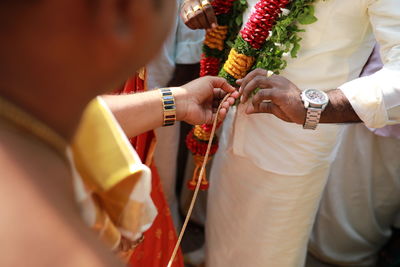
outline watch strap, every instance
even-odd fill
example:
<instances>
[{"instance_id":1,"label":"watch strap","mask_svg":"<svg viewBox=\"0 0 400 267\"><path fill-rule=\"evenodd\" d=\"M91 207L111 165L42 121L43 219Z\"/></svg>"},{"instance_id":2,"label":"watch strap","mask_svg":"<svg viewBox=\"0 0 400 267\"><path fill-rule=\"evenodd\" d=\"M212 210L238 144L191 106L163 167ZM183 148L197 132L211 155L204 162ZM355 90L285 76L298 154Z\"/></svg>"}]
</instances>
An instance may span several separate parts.
<instances>
[{"instance_id":1,"label":"watch strap","mask_svg":"<svg viewBox=\"0 0 400 267\"><path fill-rule=\"evenodd\" d=\"M308 108L307 110L305 122L303 126L303 129L315 130L317 127L321 117L322 109L318 108Z\"/></svg>"},{"instance_id":2,"label":"watch strap","mask_svg":"<svg viewBox=\"0 0 400 267\"><path fill-rule=\"evenodd\" d=\"M176 108L175 99L172 92L170 88L164 88L160 89L163 107L163 126L173 126L176 120Z\"/></svg>"}]
</instances>

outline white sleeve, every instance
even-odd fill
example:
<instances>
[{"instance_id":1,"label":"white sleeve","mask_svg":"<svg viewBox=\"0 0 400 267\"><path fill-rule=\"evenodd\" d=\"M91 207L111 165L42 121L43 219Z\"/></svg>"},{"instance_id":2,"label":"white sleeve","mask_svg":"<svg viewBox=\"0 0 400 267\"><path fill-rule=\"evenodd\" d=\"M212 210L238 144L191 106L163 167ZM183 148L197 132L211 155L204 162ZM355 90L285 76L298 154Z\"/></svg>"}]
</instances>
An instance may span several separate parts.
<instances>
[{"instance_id":1,"label":"white sleeve","mask_svg":"<svg viewBox=\"0 0 400 267\"><path fill-rule=\"evenodd\" d=\"M400 123L400 0L371 0L368 9L371 23L373 27L376 39L381 47L381 55L384 65L383 69L370 76L360 78L349 82L339 87L348 99L353 108L362 121L369 127L378 128L392 124Z\"/></svg>"},{"instance_id":2,"label":"white sleeve","mask_svg":"<svg viewBox=\"0 0 400 267\"><path fill-rule=\"evenodd\" d=\"M202 47L205 35L205 30L192 30L185 25L180 17L179 18L176 40L176 47L175 64L192 64L199 63L202 51Z\"/></svg>"}]
</instances>

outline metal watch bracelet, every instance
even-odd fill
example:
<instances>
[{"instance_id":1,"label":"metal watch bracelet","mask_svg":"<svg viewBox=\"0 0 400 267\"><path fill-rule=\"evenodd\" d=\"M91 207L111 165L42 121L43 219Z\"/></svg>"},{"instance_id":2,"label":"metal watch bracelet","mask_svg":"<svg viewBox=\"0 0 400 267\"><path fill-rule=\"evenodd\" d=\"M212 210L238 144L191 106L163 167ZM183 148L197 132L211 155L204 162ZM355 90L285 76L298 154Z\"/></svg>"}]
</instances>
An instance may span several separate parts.
<instances>
[{"instance_id":1,"label":"metal watch bracelet","mask_svg":"<svg viewBox=\"0 0 400 267\"><path fill-rule=\"evenodd\" d=\"M303 129L315 130L317 127L321 117L322 109L318 108L313 108L309 107L307 110L305 122L303 126Z\"/></svg>"}]
</instances>

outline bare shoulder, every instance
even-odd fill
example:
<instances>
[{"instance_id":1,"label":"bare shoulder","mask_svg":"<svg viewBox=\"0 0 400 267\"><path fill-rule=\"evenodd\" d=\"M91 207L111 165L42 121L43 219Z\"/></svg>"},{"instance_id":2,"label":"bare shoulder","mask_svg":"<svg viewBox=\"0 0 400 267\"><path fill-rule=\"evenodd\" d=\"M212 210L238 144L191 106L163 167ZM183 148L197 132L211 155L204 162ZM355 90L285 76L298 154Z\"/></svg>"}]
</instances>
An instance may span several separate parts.
<instances>
[{"instance_id":1,"label":"bare shoulder","mask_svg":"<svg viewBox=\"0 0 400 267\"><path fill-rule=\"evenodd\" d=\"M119 266L120 264L108 249L103 246L97 239L92 231L83 224L73 198L72 181L68 165L49 148L43 145L40 141L0 124L0 250L3 254L0 258L0 266Z\"/></svg>"}]
</instances>

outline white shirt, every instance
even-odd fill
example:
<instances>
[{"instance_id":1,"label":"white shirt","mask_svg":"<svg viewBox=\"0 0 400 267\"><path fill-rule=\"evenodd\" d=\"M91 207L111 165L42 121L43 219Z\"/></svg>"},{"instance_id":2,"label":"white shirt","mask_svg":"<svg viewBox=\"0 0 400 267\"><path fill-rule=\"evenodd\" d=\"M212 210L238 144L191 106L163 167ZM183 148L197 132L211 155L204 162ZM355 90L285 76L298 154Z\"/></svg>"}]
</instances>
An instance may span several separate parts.
<instances>
[{"instance_id":1,"label":"white shirt","mask_svg":"<svg viewBox=\"0 0 400 267\"><path fill-rule=\"evenodd\" d=\"M147 67L148 73L148 88L152 89L161 87L165 87L172 78L175 68L175 64L194 64L199 62L202 49L202 45L205 34L204 30L192 30L185 25L178 14L177 15L171 33L169 37L164 44L160 53ZM178 8L182 5L183 0L176 0Z\"/></svg>"},{"instance_id":2,"label":"white shirt","mask_svg":"<svg viewBox=\"0 0 400 267\"><path fill-rule=\"evenodd\" d=\"M315 2L315 11L318 21L313 24L300 26L307 31L300 34L302 38L300 51L297 58L287 58L288 66L281 74L293 82L302 90L313 88L324 90L340 88L344 93L357 113L367 126L375 128L400 121L400 0L328 0ZM319 124L317 131L303 130L302 126L284 122L269 114L259 114L247 116L242 112L243 108L239 106L238 114L235 124L232 142L234 153L241 156L248 157L262 169L284 175L305 175L321 165L330 163L334 157L333 148L341 130L339 125ZM358 78L361 71L372 51L375 43L375 36L381 47L381 55L385 66L380 72L368 77ZM248 0L250 9L245 13L246 22L257 0Z\"/></svg>"}]
</instances>

